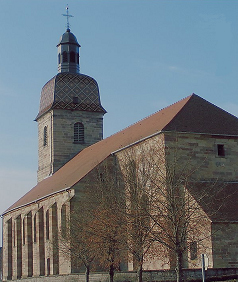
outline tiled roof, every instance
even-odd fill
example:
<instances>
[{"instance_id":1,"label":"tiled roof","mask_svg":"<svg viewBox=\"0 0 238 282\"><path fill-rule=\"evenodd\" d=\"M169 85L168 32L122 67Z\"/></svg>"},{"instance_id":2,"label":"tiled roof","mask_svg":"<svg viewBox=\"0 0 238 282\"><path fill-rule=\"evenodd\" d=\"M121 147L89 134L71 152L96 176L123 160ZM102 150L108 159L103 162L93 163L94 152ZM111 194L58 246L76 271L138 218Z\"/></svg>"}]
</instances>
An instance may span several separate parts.
<instances>
[{"instance_id":1,"label":"tiled roof","mask_svg":"<svg viewBox=\"0 0 238 282\"><path fill-rule=\"evenodd\" d=\"M201 206L203 210L208 216L212 222L238 222L238 211L237 207L238 197L238 183L236 182L225 183L213 182L214 183L208 182L200 182L196 183L190 183L187 188L193 197L196 199L197 203Z\"/></svg>"},{"instance_id":2,"label":"tiled roof","mask_svg":"<svg viewBox=\"0 0 238 282\"><path fill-rule=\"evenodd\" d=\"M176 103L171 105L111 136L83 150L68 162L51 176L37 184L36 186L9 208L6 212L13 209L41 198L45 196L59 191L65 188L71 187L81 180L87 174L112 153L149 136L164 131L175 130L183 132L212 133L210 134L238 135L238 118L233 116L196 95L193 94Z\"/></svg>"},{"instance_id":3,"label":"tiled roof","mask_svg":"<svg viewBox=\"0 0 238 282\"><path fill-rule=\"evenodd\" d=\"M176 117L169 122L163 129L168 131L175 130L179 132L185 132L206 133L210 134L233 135L238 135L238 118L234 116L202 98L194 94L193 94L186 104L176 116Z\"/></svg>"},{"instance_id":4,"label":"tiled roof","mask_svg":"<svg viewBox=\"0 0 238 282\"><path fill-rule=\"evenodd\" d=\"M97 82L92 78L88 76L83 74L73 73L59 73L45 84L42 89L40 103L40 108L36 120L50 109L59 109L74 110L96 112L106 112L102 106L100 100L99 90ZM76 97L77 103L75 100Z\"/></svg>"}]
</instances>

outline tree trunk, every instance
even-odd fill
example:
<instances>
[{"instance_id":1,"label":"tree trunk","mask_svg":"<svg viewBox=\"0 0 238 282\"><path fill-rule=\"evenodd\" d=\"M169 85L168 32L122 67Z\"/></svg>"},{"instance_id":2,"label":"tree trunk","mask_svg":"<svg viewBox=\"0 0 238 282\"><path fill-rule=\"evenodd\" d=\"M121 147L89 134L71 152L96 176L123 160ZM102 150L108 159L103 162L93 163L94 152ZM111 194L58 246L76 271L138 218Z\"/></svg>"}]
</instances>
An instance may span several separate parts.
<instances>
[{"instance_id":1,"label":"tree trunk","mask_svg":"<svg viewBox=\"0 0 238 282\"><path fill-rule=\"evenodd\" d=\"M138 282L142 282L142 263L140 263L137 270L137 280Z\"/></svg>"},{"instance_id":2,"label":"tree trunk","mask_svg":"<svg viewBox=\"0 0 238 282\"><path fill-rule=\"evenodd\" d=\"M178 282L182 282L183 280L182 266L183 258L183 254L181 252L177 252L179 253L176 253L176 281Z\"/></svg>"},{"instance_id":3,"label":"tree trunk","mask_svg":"<svg viewBox=\"0 0 238 282\"><path fill-rule=\"evenodd\" d=\"M113 282L114 274L114 265L112 264L111 263L109 272L110 278L110 282Z\"/></svg>"},{"instance_id":4,"label":"tree trunk","mask_svg":"<svg viewBox=\"0 0 238 282\"><path fill-rule=\"evenodd\" d=\"M85 271L85 282L89 282L89 278L90 268L88 265L84 267L86 268Z\"/></svg>"}]
</instances>

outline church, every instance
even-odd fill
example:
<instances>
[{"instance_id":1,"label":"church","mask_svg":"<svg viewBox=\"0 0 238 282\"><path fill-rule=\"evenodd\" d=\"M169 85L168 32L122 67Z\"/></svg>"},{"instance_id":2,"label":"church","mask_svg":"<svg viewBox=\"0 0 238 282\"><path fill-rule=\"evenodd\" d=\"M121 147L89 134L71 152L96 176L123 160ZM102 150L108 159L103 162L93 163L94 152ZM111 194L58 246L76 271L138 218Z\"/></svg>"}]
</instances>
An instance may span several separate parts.
<instances>
[{"instance_id":1,"label":"church","mask_svg":"<svg viewBox=\"0 0 238 282\"><path fill-rule=\"evenodd\" d=\"M3 280L12 280L43 276L62 275L68 275L75 272L74 265L70 259L66 260L55 246L59 244L57 235L62 228L63 220L66 214L70 215L73 202L78 198L88 176L109 159L115 159L122 167L123 159L127 153L132 151L139 155L141 151L153 148L160 144L160 150L163 160L156 159L164 164L171 161L171 148L177 149L181 155L179 166L185 168L185 163L197 168L194 172L194 181L199 184L199 192L215 182L226 183L223 192L223 199L230 195L229 204L221 205L219 201L216 213L211 212L209 205L205 205L204 201L200 201L195 189L186 189L193 200L193 204L205 219L203 225L206 232L206 237L202 243L198 240L190 241L192 247L187 249L185 268L198 268L200 264L200 255L205 252L211 268L224 267L238 267L238 210L237 206L238 174L238 118L230 114L195 94L189 96L167 107L103 140L103 117L106 112L101 103L98 83L92 77L80 73L79 54L80 45L72 32L67 28L66 32L62 35L58 44L58 74L48 81L42 88L40 102L39 111L35 119L38 124L38 160L37 185L6 210L3 214ZM143 270L170 269L172 262L169 257L157 255L150 259L144 258ZM128 259L125 270L136 270L133 262ZM210 192L206 194L206 199L214 199ZM197 226L202 218L197 217ZM148 163L151 156L147 154Z\"/></svg>"}]
</instances>

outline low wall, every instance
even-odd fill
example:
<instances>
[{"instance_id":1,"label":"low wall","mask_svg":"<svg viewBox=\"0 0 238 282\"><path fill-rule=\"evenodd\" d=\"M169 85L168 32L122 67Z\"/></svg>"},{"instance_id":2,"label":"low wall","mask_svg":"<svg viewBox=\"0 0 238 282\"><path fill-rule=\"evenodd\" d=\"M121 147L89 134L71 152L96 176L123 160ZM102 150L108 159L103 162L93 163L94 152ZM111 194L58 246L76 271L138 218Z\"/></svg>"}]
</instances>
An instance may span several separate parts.
<instances>
[{"instance_id":1,"label":"low wall","mask_svg":"<svg viewBox=\"0 0 238 282\"><path fill-rule=\"evenodd\" d=\"M13 281L26 282L85 282L85 275L82 273L79 274L61 275L34 277L26 278ZM215 269L210 269L206 270L206 281L215 281L238 280L238 268L217 268ZM159 271L143 271L143 281L148 282L172 282L176 281L176 275L175 271L167 270L161 270ZM183 277L184 281L199 282L202 280L201 269L183 269ZM136 282L136 272L116 272L114 278L114 282ZM109 282L109 277L108 273L90 273L90 282Z\"/></svg>"}]
</instances>

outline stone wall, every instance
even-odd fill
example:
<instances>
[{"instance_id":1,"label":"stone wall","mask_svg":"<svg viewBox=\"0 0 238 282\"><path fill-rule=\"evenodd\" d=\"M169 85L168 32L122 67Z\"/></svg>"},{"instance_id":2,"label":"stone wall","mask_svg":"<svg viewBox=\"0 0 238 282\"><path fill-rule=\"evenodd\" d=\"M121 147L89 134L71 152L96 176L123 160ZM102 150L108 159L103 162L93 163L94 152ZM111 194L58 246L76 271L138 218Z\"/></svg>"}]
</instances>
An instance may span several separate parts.
<instances>
[{"instance_id":1,"label":"stone wall","mask_svg":"<svg viewBox=\"0 0 238 282\"><path fill-rule=\"evenodd\" d=\"M121 166L122 174L128 175L127 171L131 168L127 165L133 162L135 174L144 174L143 178L137 177L136 182L139 183L139 187L143 187L146 195L157 195L148 199L148 205L156 208L153 216L158 219L155 228L163 224L163 220L167 220L166 214L161 217L160 211L165 211L161 202L166 206L172 204L164 198L167 185L169 186L173 180L174 186L176 181L182 180L180 173L190 174L191 162L187 168L185 165L190 158L189 153L193 150L192 139L194 136L188 135L184 146L178 142L181 142L180 135L175 137L169 133L157 135L142 141L116 153L118 159ZM186 213L190 215L190 223L186 226L187 230L186 239L187 248L184 253L183 262L183 267L188 268L196 268L200 266L200 254L206 254L209 259L209 267L213 267L213 263L211 239L211 221L190 193L181 189L181 199L183 198L186 203ZM173 269L176 265L176 261L175 254L164 247L164 245L154 241L149 252L145 254L143 266L144 270L159 269ZM136 267L133 263L133 258L128 262L128 270L133 271ZM169 237L171 231L168 227L162 232ZM167 175L171 176L171 171L176 171L174 176L170 180L166 179ZM195 252L192 254L190 246L195 245ZM130 184L130 180L125 183L127 189ZM196 159L191 161L196 168ZM160 240L166 240L161 234ZM166 165L165 161L165 157L168 161ZM181 138L185 138L184 133ZM157 199L158 203L153 201ZM145 183L146 176L148 179ZM152 180L153 185L149 182Z\"/></svg>"},{"instance_id":2,"label":"stone wall","mask_svg":"<svg viewBox=\"0 0 238 282\"><path fill-rule=\"evenodd\" d=\"M58 263L55 259L51 247L52 234L56 223L59 230L61 226L62 205L68 205L69 197L68 192L62 192L31 204L4 215L3 245L4 261L4 279L22 277L23 279L32 274L29 271L33 270L32 276L47 275L53 279L59 279L55 277L72 277L70 276L51 276L54 274L67 274L71 272L71 264L65 260L62 256L58 256ZM175 136L172 134L161 134L143 141L145 150L149 150L151 144L158 144L160 147L162 167L165 168L164 155L164 137L165 135L166 148L174 149L179 148L182 153L181 158L181 166L188 164L195 167L200 166L196 173L198 179L212 180L219 177L223 180L238 181L238 158L237 139L231 138L225 138L193 134L180 134ZM210 239L210 228L207 224L205 228L209 231L205 248L209 249L210 263L211 268L215 257L217 263L213 266L222 267L236 266L238 253L237 246L237 230L236 225L230 225L213 234L213 249L211 249ZM73 121L66 124L66 129L60 125L63 111L54 117L58 123L54 128L58 137L56 144L59 155L69 137L68 130ZM162 269L164 256L155 258L152 264L149 260L145 262L145 269ZM217 145L222 143L225 147L225 156L217 156ZM51 126L48 122L50 118L50 112L44 116L46 120L42 117L41 129L43 130L44 126ZM41 161L47 165L50 150L48 147L45 154L41 153ZM90 126L92 141L93 139L93 134L98 137L100 125L99 119L94 132ZM80 188L84 189L85 182L81 181L78 187L73 187L77 190L75 198L80 197ZM199 256L193 264L184 267L198 267L199 263ZM139 154L140 146L136 144L132 146ZM165 269L170 267L166 257ZM123 150L116 155L123 158ZM82 145L80 144L73 144L71 139L70 144L65 146ZM55 208L57 211L57 221L55 218ZM48 279L47 277L35 278L33 279ZM48 239L47 228L51 234ZM204 253L201 247L198 251ZM48 217L48 229L46 224ZM56 270L58 264L60 270ZM64 113L71 116L69 112ZM42 143L43 139L38 139ZM54 143L49 143L50 147ZM132 266L129 270L134 270ZM88 118L85 114L84 119ZM66 120L70 121L69 116ZM214 251L214 257L211 251Z\"/></svg>"},{"instance_id":3,"label":"stone wall","mask_svg":"<svg viewBox=\"0 0 238 282\"><path fill-rule=\"evenodd\" d=\"M214 267L238 267L238 260L237 262L238 254L238 222L234 223L213 223L212 226L212 233L213 251L214 263Z\"/></svg>"},{"instance_id":4,"label":"stone wall","mask_svg":"<svg viewBox=\"0 0 238 282\"><path fill-rule=\"evenodd\" d=\"M74 156L83 149L103 139L103 113L82 111L60 110L53 109L38 119L38 182L42 180L56 171ZM74 143L74 124L78 122L82 123L84 126L84 143ZM44 130L45 126L47 130L47 143L44 142Z\"/></svg>"},{"instance_id":5,"label":"stone wall","mask_svg":"<svg viewBox=\"0 0 238 282\"><path fill-rule=\"evenodd\" d=\"M238 138L234 137L204 134L182 133L165 133L165 146L172 152L176 153L178 161L181 165L193 167L196 169L196 176L198 180L205 180L238 181ZM218 145L224 145L224 156L218 154Z\"/></svg>"},{"instance_id":6,"label":"stone wall","mask_svg":"<svg viewBox=\"0 0 238 282\"><path fill-rule=\"evenodd\" d=\"M217 269L210 269L206 270L206 281L221 281L232 280L234 282L238 280L238 268L219 268ZM25 279L17 280L15 281L28 282L85 282L85 274L71 274L69 275L62 275L42 277L36 277ZM150 282L156 282L154 281L163 282L176 282L176 275L175 271L164 270L162 271L143 271L143 281ZM198 282L202 281L201 269L197 269L191 270L186 268L183 272L184 277L183 277L185 281ZM114 279L115 282L136 282L136 272L121 272L115 274ZM89 278L90 282L109 282L109 277L108 273L91 273Z\"/></svg>"},{"instance_id":7,"label":"stone wall","mask_svg":"<svg viewBox=\"0 0 238 282\"><path fill-rule=\"evenodd\" d=\"M50 111L38 119L38 164L37 181L39 182L48 176L53 172L52 169L52 153L53 145L51 136L52 126L52 111ZM46 128L47 132L47 143L48 144L44 145L44 128Z\"/></svg>"},{"instance_id":8,"label":"stone wall","mask_svg":"<svg viewBox=\"0 0 238 282\"><path fill-rule=\"evenodd\" d=\"M58 232L61 230L62 216L62 209L65 208L66 213L69 213L70 209L70 200L74 195L74 190L63 191L59 193L37 201L31 204L15 210L4 215L3 220L3 280L11 279L15 280L20 277L25 278L31 276L37 276L51 274L66 274L71 273L71 265L69 260L66 260L62 253L58 253L60 248L55 249L55 246L61 242L53 244L54 236L54 232Z\"/></svg>"}]
</instances>

